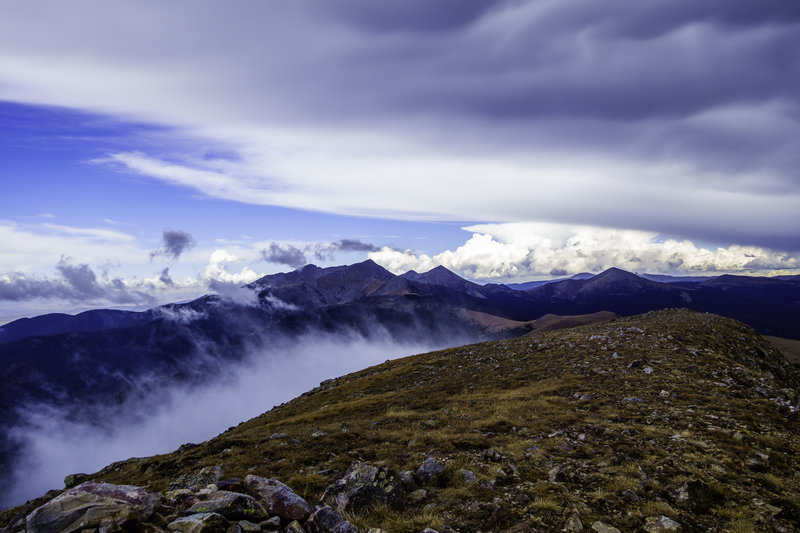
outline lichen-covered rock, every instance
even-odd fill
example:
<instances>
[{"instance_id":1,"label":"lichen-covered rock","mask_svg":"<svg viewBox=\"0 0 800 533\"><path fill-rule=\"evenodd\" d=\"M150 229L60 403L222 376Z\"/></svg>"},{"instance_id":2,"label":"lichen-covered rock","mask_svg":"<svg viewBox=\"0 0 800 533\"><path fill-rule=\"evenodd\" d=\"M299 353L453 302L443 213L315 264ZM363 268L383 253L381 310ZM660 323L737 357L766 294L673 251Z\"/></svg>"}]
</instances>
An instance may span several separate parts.
<instances>
[{"instance_id":1,"label":"lichen-covered rock","mask_svg":"<svg viewBox=\"0 0 800 533\"><path fill-rule=\"evenodd\" d=\"M383 466L374 466L359 461L350 466L343 477L328 487L323 494L321 502L342 511L357 511L376 502L381 502L389 504L400 503L405 496L405 488L393 471Z\"/></svg>"},{"instance_id":2,"label":"lichen-covered rock","mask_svg":"<svg viewBox=\"0 0 800 533\"><path fill-rule=\"evenodd\" d=\"M620 530L612 526L607 525L600 521L595 521L592 525L593 530L598 533L620 533Z\"/></svg>"},{"instance_id":3,"label":"lichen-covered rock","mask_svg":"<svg viewBox=\"0 0 800 533\"><path fill-rule=\"evenodd\" d=\"M306 523L306 530L310 533L359 533L359 530L351 523L345 519L334 509L327 505L320 507L316 507Z\"/></svg>"},{"instance_id":4,"label":"lichen-covered rock","mask_svg":"<svg viewBox=\"0 0 800 533\"><path fill-rule=\"evenodd\" d=\"M169 490L184 489L196 490L204 488L211 484L216 484L222 477L222 470L220 466L216 465L209 467L205 467L195 473L182 475L173 480L169 485Z\"/></svg>"},{"instance_id":5,"label":"lichen-covered rock","mask_svg":"<svg viewBox=\"0 0 800 533\"><path fill-rule=\"evenodd\" d=\"M161 504L162 498L161 494L151 493L141 487L126 485L114 485L106 483L86 482L64 492L32 512L26 519L26 530L31 533L60 531L69 532L95 528L110 532L118 531L126 524L146 521L152 517L157 507Z\"/></svg>"},{"instance_id":6,"label":"lichen-covered rock","mask_svg":"<svg viewBox=\"0 0 800 533\"><path fill-rule=\"evenodd\" d=\"M680 524L666 516L659 517L647 517L644 529L647 533L676 533L682 531L682 528Z\"/></svg>"},{"instance_id":7,"label":"lichen-covered rock","mask_svg":"<svg viewBox=\"0 0 800 533\"><path fill-rule=\"evenodd\" d=\"M254 520L258 521L262 519L268 518L269 514L257 500L251 496L239 493L226 491L217 491L209 495L208 499L196 503L189 508L186 512L191 514L200 513L206 513L210 512L219 514L230 520Z\"/></svg>"},{"instance_id":8,"label":"lichen-covered rock","mask_svg":"<svg viewBox=\"0 0 800 533\"><path fill-rule=\"evenodd\" d=\"M567 519L564 528L565 531L574 533L581 532L585 529L577 511L573 511Z\"/></svg>"},{"instance_id":9,"label":"lichen-covered rock","mask_svg":"<svg viewBox=\"0 0 800 533\"><path fill-rule=\"evenodd\" d=\"M227 530L229 523L223 516L216 513L207 512L209 513L201 513L179 518L169 523L167 527L171 531L176 531L182 533L223 533Z\"/></svg>"},{"instance_id":10,"label":"lichen-covered rock","mask_svg":"<svg viewBox=\"0 0 800 533\"><path fill-rule=\"evenodd\" d=\"M420 465L415 474L417 479L424 484L430 484L437 481L444 471L445 465L437 461L431 457L429 457Z\"/></svg>"},{"instance_id":11,"label":"lichen-covered rock","mask_svg":"<svg viewBox=\"0 0 800 533\"><path fill-rule=\"evenodd\" d=\"M87 480L88 479L88 475L84 473L75 473L67 475L64 479L64 484L66 489L72 488Z\"/></svg>"},{"instance_id":12,"label":"lichen-covered rock","mask_svg":"<svg viewBox=\"0 0 800 533\"><path fill-rule=\"evenodd\" d=\"M303 527L298 521L294 520L295 521L290 522L287 526L283 531L283 533L307 533Z\"/></svg>"},{"instance_id":13,"label":"lichen-covered rock","mask_svg":"<svg viewBox=\"0 0 800 533\"><path fill-rule=\"evenodd\" d=\"M302 498L293 492L291 488L276 479L268 478L253 475L249 475L243 480L246 488L250 494L256 497L270 514L277 515L287 520L293 520L304 521L311 513L311 506Z\"/></svg>"}]
</instances>

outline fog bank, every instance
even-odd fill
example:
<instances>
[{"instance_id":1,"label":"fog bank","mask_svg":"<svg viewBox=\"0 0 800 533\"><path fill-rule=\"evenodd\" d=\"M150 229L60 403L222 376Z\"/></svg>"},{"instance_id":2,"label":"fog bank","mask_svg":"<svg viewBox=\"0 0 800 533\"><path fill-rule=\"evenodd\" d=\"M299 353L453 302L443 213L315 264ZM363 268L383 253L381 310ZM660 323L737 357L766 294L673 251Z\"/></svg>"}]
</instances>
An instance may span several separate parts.
<instances>
[{"instance_id":1,"label":"fog bank","mask_svg":"<svg viewBox=\"0 0 800 533\"><path fill-rule=\"evenodd\" d=\"M317 386L323 380L343 375L390 359L431 350L436 347L422 343L414 345L358 339L304 338L290 347L262 349L251 354L222 377L204 385L191 388L187 385L163 386L146 392L145 398L131 398L119 406L89 406L77 410L80 414L75 421L76 405L46 406L40 405L28 406L23 410L26 424L11 428L9 434L22 445L23 454L15 460L11 483L0 495L0 508L10 507L44 494L47 490L62 488L65 475L78 472L92 473L115 461L170 452L186 442L202 442L241 422L254 417Z\"/></svg>"}]
</instances>

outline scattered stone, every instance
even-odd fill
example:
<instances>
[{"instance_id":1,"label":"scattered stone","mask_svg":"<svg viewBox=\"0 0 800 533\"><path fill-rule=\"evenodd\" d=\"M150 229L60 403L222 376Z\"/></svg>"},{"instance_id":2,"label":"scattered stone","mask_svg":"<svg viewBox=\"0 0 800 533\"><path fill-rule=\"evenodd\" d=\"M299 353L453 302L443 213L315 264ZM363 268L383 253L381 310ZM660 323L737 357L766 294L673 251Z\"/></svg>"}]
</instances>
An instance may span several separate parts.
<instances>
[{"instance_id":1,"label":"scattered stone","mask_svg":"<svg viewBox=\"0 0 800 533\"><path fill-rule=\"evenodd\" d=\"M26 519L26 530L31 533L46 533L54 531L70 531L95 528L112 531L122 528L123 524L138 521L146 521L151 518L162 501L162 495L148 492L142 487L126 485L115 485L88 481L64 492L33 511Z\"/></svg>"},{"instance_id":2,"label":"scattered stone","mask_svg":"<svg viewBox=\"0 0 800 533\"><path fill-rule=\"evenodd\" d=\"M561 464L555 466L548 471L548 478L551 483L555 483L560 481L564 482L569 480L568 471L568 466Z\"/></svg>"},{"instance_id":3,"label":"scattered stone","mask_svg":"<svg viewBox=\"0 0 800 533\"><path fill-rule=\"evenodd\" d=\"M621 492L620 495L623 499L627 501L632 503L639 502L640 498L631 490L630 489L626 489Z\"/></svg>"},{"instance_id":4,"label":"scattered stone","mask_svg":"<svg viewBox=\"0 0 800 533\"><path fill-rule=\"evenodd\" d=\"M507 529L501 531L501 533L537 533L537 531L529 526L529 525L523 522L524 523L519 523Z\"/></svg>"},{"instance_id":5,"label":"scattered stone","mask_svg":"<svg viewBox=\"0 0 800 533\"><path fill-rule=\"evenodd\" d=\"M243 533L260 532L262 528L261 524L257 524L246 520L242 520L237 522ZM278 519L277 522L277 526L274 530L278 529L280 525L280 520ZM270 521L264 521L265 524ZM279 518L275 517L273 518Z\"/></svg>"},{"instance_id":6,"label":"scattered stone","mask_svg":"<svg viewBox=\"0 0 800 533\"><path fill-rule=\"evenodd\" d=\"M592 525L592 529L598 533L621 533L620 530L612 526L607 525L600 521L595 521Z\"/></svg>"},{"instance_id":7,"label":"scattered stone","mask_svg":"<svg viewBox=\"0 0 800 533\"><path fill-rule=\"evenodd\" d=\"M585 529L579 515L578 510L574 510L567 519L564 526L564 531L569 532L581 532Z\"/></svg>"},{"instance_id":8,"label":"scattered stone","mask_svg":"<svg viewBox=\"0 0 800 533\"><path fill-rule=\"evenodd\" d=\"M249 519L260 520L268 518L269 514L259 502L251 496L239 493L226 491L218 491L211 494L208 499L196 503L189 508L186 512L191 514L202 513L217 513L229 520L240 520Z\"/></svg>"},{"instance_id":9,"label":"scattered stone","mask_svg":"<svg viewBox=\"0 0 800 533\"><path fill-rule=\"evenodd\" d=\"M211 484L216 484L222 477L222 471L221 466L216 466L206 467L192 474L184 474L178 477L171 482L168 489L170 491L178 489L185 489L196 490L204 488Z\"/></svg>"},{"instance_id":10,"label":"scattered stone","mask_svg":"<svg viewBox=\"0 0 800 533\"><path fill-rule=\"evenodd\" d=\"M418 505L422 503L427 499L428 495L428 491L424 489L419 489L412 492L407 496L406 500L409 505Z\"/></svg>"},{"instance_id":11,"label":"scattered stone","mask_svg":"<svg viewBox=\"0 0 800 533\"><path fill-rule=\"evenodd\" d=\"M221 533L226 531L228 523L221 515L214 513L200 513L184 517L179 518L171 522L167 526L169 530L184 533Z\"/></svg>"},{"instance_id":12,"label":"scattered stone","mask_svg":"<svg viewBox=\"0 0 800 533\"><path fill-rule=\"evenodd\" d=\"M280 529L281 523L281 518L278 516L274 516L266 520L260 522L259 525L262 530L271 531L276 531Z\"/></svg>"},{"instance_id":13,"label":"scattered stone","mask_svg":"<svg viewBox=\"0 0 800 533\"><path fill-rule=\"evenodd\" d=\"M429 484L437 481L445 469L445 465L430 457L423 462L417 470L415 476L422 484Z\"/></svg>"},{"instance_id":14,"label":"scattered stone","mask_svg":"<svg viewBox=\"0 0 800 533\"><path fill-rule=\"evenodd\" d=\"M359 461L350 466L343 477L327 487L321 499L321 503L329 505L341 511L357 511L376 502L391 504L401 502L405 494L405 489L393 471L383 466L374 466Z\"/></svg>"},{"instance_id":15,"label":"scattered stone","mask_svg":"<svg viewBox=\"0 0 800 533\"><path fill-rule=\"evenodd\" d=\"M311 513L311 507L305 500L293 492L288 486L273 478L269 479L253 475L247 475L244 480L245 485L249 493L255 496L262 504L268 513L277 515L287 520L305 520Z\"/></svg>"},{"instance_id":16,"label":"scattered stone","mask_svg":"<svg viewBox=\"0 0 800 533\"><path fill-rule=\"evenodd\" d=\"M665 516L659 517L647 517L644 529L647 533L673 533L682 531L681 525L675 521Z\"/></svg>"},{"instance_id":17,"label":"scattered stone","mask_svg":"<svg viewBox=\"0 0 800 533\"><path fill-rule=\"evenodd\" d=\"M287 527L283 531L283 533L307 533L303 527L297 520L293 520L293 521L289 523Z\"/></svg>"},{"instance_id":18,"label":"scattered stone","mask_svg":"<svg viewBox=\"0 0 800 533\"><path fill-rule=\"evenodd\" d=\"M465 483L469 484L473 483L477 481L477 477L472 471L465 469L459 469L456 473L463 481Z\"/></svg>"},{"instance_id":19,"label":"scattered stone","mask_svg":"<svg viewBox=\"0 0 800 533\"><path fill-rule=\"evenodd\" d=\"M316 507L306 523L306 528L309 533L359 533L358 529L345 519L336 510L326 505L321 507Z\"/></svg>"}]
</instances>

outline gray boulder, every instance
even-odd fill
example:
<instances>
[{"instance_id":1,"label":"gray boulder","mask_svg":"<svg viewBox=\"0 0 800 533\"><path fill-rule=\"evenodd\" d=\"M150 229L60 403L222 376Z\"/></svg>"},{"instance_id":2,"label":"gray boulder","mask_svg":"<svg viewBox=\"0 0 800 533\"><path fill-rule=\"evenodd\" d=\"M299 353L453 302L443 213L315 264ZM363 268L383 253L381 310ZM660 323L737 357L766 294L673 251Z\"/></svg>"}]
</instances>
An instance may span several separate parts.
<instances>
[{"instance_id":1,"label":"gray boulder","mask_svg":"<svg viewBox=\"0 0 800 533\"><path fill-rule=\"evenodd\" d=\"M406 491L404 485L393 471L383 466L374 466L359 461L350 466L343 477L335 482L326 489L322 497L321 502L342 511L357 511L376 502L381 502L389 504L400 502L404 499Z\"/></svg>"},{"instance_id":2,"label":"gray boulder","mask_svg":"<svg viewBox=\"0 0 800 533\"><path fill-rule=\"evenodd\" d=\"M428 458L420 465L415 474L417 479L424 484L436 483L445 470L445 465L428 456Z\"/></svg>"},{"instance_id":3,"label":"gray boulder","mask_svg":"<svg viewBox=\"0 0 800 533\"><path fill-rule=\"evenodd\" d=\"M229 524L222 515L215 513L200 513L179 518L169 523L167 527L171 531L176 531L182 533L222 533L226 532Z\"/></svg>"},{"instance_id":4,"label":"gray boulder","mask_svg":"<svg viewBox=\"0 0 800 533\"><path fill-rule=\"evenodd\" d=\"M208 513L217 513L229 520L242 520L259 521L268 518L269 514L256 499L251 496L239 493L226 491L217 491L210 494L208 499L196 503L187 510L187 514Z\"/></svg>"},{"instance_id":5,"label":"gray boulder","mask_svg":"<svg viewBox=\"0 0 800 533\"><path fill-rule=\"evenodd\" d=\"M222 477L222 471L221 466L205 467L195 473L189 474L184 474L174 479L170 484L168 490L184 489L197 490L204 488L211 484L216 484Z\"/></svg>"},{"instance_id":6,"label":"gray boulder","mask_svg":"<svg viewBox=\"0 0 800 533\"><path fill-rule=\"evenodd\" d=\"M247 491L260 501L268 513L276 515L287 520L293 520L304 521L311 513L311 507L305 500L293 492L291 488L276 479L268 478L252 475L248 475L244 480Z\"/></svg>"},{"instance_id":7,"label":"gray boulder","mask_svg":"<svg viewBox=\"0 0 800 533\"><path fill-rule=\"evenodd\" d=\"M26 517L26 530L31 533L59 531L64 533L95 528L110 532L122 530L123 525L138 522L145 522L151 518L162 501L161 494L151 493L140 487L125 485L114 485L106 483L85 482L65 492L36 509Z\"/></svg>"},{"instance_id":8,"label":"gray boulder","mask_svg":"<svg viewBox=\"0 0 800 533\"><path fill-rule=\"evenodd\" d=\"M359 533L359 531L355 526L345 519L334 509L327 505L322 507L316 507L306 523L306 530L310 533Z\"/></svg>"}]
</instances>

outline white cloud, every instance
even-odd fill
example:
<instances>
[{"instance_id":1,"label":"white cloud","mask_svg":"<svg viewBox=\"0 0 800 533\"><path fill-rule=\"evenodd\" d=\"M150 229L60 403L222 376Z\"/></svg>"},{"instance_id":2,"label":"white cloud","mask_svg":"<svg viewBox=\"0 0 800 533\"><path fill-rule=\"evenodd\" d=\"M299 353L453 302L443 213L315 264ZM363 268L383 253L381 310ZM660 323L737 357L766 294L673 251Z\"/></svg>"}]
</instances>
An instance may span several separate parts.
<instances>
[{"instance_id":1,"label":"white cloud","mask_svg":"<svg viewBox=\"0 0 800 533\"><path fill-rule=\"evenodd\" d=\"M204 274L205 279L212 281L217 281L225 283L233 283L244 284L254 281L264 275L257 273L245 264L239 272L230 272L226 265L232 264L238 262L239 258L235 255L224 249L217 249L210 255L209 264L205 267Z\"/></svg>"},{"instance_id":2,"label":"white cloud","mask_svg":"<svg viewBox=\"0 0 800 533\"><path fill-rule=\"evenodd\" d=\"M510 223L506 224L481 224L463 228L474 233L462 246L431 256L407 250L394 250L387 247L369 254L370 258L396 274L409 270L426 271L438 265L442 265L466 277L474 279L508 281L585 272L597 272L613 267L639 272L677 274L722 273L745 273L766 275L780 273L790 274L800 272L800 255L752 246L733 245L714 249L699 247L689 240L661 239L653 232L585 226L572 226L538 223Z\"/></svg>"}]
</instances>

